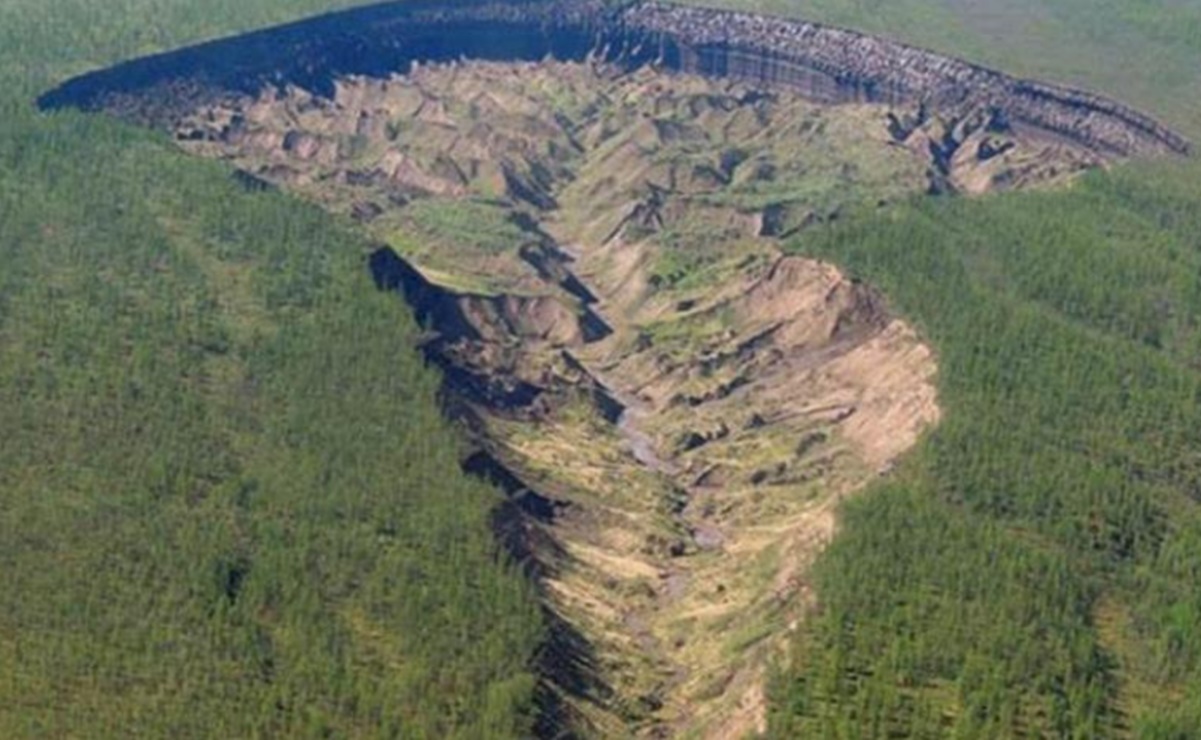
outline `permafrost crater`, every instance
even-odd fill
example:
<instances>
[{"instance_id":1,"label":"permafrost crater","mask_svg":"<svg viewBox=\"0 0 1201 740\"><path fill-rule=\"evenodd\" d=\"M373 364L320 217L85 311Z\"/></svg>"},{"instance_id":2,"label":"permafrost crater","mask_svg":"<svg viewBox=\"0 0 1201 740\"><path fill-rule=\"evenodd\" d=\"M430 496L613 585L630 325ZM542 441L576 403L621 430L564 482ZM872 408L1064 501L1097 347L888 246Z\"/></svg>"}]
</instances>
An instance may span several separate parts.
<instances>
[{"instance_id":1,"label":"permafrost crater","mask_svg":"<svg viewBox=\"0 0 1201 740\"><path fill-rule=\"evenodd\" d=\"M780 243L854 210L877 208L924 193L967 193L1056 184L1118 158L1188 154L1189 142L1146 116L1103 97L1006 75L890 41L809 23L649 2L610 6L593 2L403 3L344 13L135 61L71 81L41 99L42 106L99 110L172 131L185 150L233 162L247 187L285 187L359 221L381 245L369 259L378 287L402 291L430 332L424 349L445 370L454 412L469 420L478 450L463 465L509 493L495 517L498 538L540 582L552 631L540 661L545 676L539 732L546 736L739 736L763 727L765 671L811 603L807 567L834 533L836 503L886 472L939 419L933 354L877 292L823 263L783 254Z\"/></svg>"}]
</instances>

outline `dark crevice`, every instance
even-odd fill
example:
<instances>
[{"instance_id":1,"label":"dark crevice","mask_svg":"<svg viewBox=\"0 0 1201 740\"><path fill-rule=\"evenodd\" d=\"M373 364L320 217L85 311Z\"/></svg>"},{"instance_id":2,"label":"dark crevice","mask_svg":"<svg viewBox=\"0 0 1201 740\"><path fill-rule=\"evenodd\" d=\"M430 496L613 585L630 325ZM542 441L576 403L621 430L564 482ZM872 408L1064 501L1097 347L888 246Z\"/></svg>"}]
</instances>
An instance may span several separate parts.
<instances>
[{"instance_id":1,"label":"dark crevice","mask_svg":"<svg viewBox=\"0 0 1201 740\"><path fill-rule=\"evenodd\" d=\"M448 416L471 422L483 407L493 411L533 406L544 390L521 382L501 391L503 380L487 372L473 372L454 359L442 321L448 321L463 336L461 324L468 323L460 311L452 310L445 304L453 301L449 293L433 285L389 247L380 247L369 256L368 267L377 289L401 293L419 320L434 333L422 346L428 360L443 369L443 407ZM542 607L545 637L534 659L539 678L534 697L536 714L533 734L538 738L562 740L593 735L586 717L577 709L580 704L604 705L613 693L600 676L594 649L586 638L550 607ZM571 507L534 489L501 460L481 446L462 462L463 472L487 482L505 494L505 499L491 512L491 530L499 549L536 585L553 576L571 557L547 530ZM569 367L571 355L563 353Z\"/></svg>"},{"instance_id":2,"label":"dark crevice","mask_svg":"<svg viewBox=\"0 0 1201 740\"><path fill-rule=\"evenodd\" d=\"M251 567L249 560L241 555L227 560L222 560L217 566L219 584L224 597L230 605L236 604Z\"/></svg>"},{"instance_id":3,"label":"dark crevice","mask_svg":"<svg viewBox=\"0 0 1201 740\"><path fill-rule=\"evenodd\" d=\"M463 462L463 469L467 473L485 480L505 492L522 514L544 525L552 524L559 515L569 504L543 496L524 483L521 479L489 452L480 450L471 455Z\"/></svg>"},{"instance_id":4,"label":"dark crevice","mask_svg":"<svg viewBox=\"0 0 1201 740\"><path fill-rule=\"evenodd\" d=\"M455 339L480 340L480 335L467 319L452 295L432 284L415 268L389 247L379 247L369 257L369 268L376 286L379 290L400 291L413 309L417 322L424 327L435 327L441 336Z\"/></svg>"},{"instance_id":5,"label":"dark crevice","mask_svg":"<svg viewBox=\"0 0 1201 740\"><path fill-rule=\"evenodd\" d=\"M538 711L534 729L536 738L559 740L596 736L596 730L584 715L567 700L603 706L612 700L612 689L603 681L593 648L581 632L551 609L544 609L547 638L535 661L543 678L535 692L535 701Z\"/></svg>"}]
</instances>

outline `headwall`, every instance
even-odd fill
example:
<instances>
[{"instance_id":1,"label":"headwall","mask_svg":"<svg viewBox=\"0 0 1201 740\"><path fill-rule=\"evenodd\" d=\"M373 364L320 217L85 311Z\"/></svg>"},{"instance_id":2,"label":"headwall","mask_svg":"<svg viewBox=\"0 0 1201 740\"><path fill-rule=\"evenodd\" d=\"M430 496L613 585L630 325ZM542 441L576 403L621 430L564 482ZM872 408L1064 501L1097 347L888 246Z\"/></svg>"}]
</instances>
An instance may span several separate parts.
<instances>
[{"instance_id":1,"label":"headwall","mask_svg":"<svg viewBox=\"0 0 1201 740\"><path fill-rule=\"evenodd\" d=\"M414 0L343 12L125 63L71 80L38 101L41 108L75 107L104 110L145 123L165 126L194 108L232 94L252 94L269 85L295 85L320 93L331 93L334 79L350 75L382 76L409 71L414 64L469 59L533 61L548 57L570 62L595 57L630 67L655 64L664 68L790 88L824 102L864 101L925 106L960 117L976 111L997 126L1023 126L1064 137L1106 156L1185 155L1192 147L1185 138L1144 114L1109 98L1057 85L1019 79L974 64L877 37L813 23L649 1L614 6L595 0L512 0L496 2Z\"/></svg>"}]
</instances>

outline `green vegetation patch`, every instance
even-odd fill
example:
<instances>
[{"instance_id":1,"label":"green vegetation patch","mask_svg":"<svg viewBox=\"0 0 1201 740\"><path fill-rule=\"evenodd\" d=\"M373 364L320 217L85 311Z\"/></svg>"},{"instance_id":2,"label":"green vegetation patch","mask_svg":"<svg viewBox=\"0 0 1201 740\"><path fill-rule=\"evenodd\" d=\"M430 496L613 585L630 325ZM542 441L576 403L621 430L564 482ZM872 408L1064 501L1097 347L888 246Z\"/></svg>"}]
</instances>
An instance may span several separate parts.
<instances>
[{"instance_id":1,"label":"green vegetation patch","mask_svg":"<svg viewBox=\"0 0 1201 740\"><path fill-rule=\"evenodd\" d=\"M795 249L839 263L878 286L926 332L939 354L944 422L893 480L845 508L843 531L816 569L822 607L799 644L794 670L777 685L773 731L780 737L1005 736L1021 735L1187 737L1201 724L1201 612L1195 563L1201 562L1201 461L1195 448L1201 421L1201 384L1196 327L1201 316L1201 192L1196 165L1163 166L1093 175L1069 191L968 200L926 200L890 213L813 233ZM1118 639L1097 624L1101 604L1132 615Z\"/></svg>"},{"instance_id":2,"label":"green vegetation patch","mask_svg":"<svg viewBox=\"0 0 1201 740\"><path fill-rule=\"evenodd\" d=\"M504 206L468 199L454 200L420 199L408 206L404 213L425 237L490 256L514 254L523 246L536 243L536 239L514 222L511 209Z\"/></svg>"},{"instance_id":3,"label":"green vegetation patch","mask_svg":"<svg viewBox=\"0 0 1201 740\"><path fill-rule=\"evenodd\" d=\"M33 95L71 73L126 57L333 7L338 3L128 1L100 3L19 1L0 7L0 375L0 737L525 737L530 733L533 655L541 635L541 617L527 583L497 550L489 522L499 496L459 472L460 437L444 422L435 400L440 381L413 348L418 332L399 298L376 292L366 268L363 242L334 226L327 215L275 193L244 193L224 166L187 158L159 136L74 112L42 117L32 110Z\"/></svg>"}]
</instances>

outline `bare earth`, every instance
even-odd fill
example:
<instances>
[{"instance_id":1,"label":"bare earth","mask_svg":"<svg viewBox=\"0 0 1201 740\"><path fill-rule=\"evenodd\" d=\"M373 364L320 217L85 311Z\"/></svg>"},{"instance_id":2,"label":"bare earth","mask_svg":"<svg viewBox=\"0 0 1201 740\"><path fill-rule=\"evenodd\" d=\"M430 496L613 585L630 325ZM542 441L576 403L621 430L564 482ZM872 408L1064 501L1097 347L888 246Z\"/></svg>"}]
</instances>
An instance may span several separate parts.
<instances>
[{"instance_id":1,"label":"bare earth","mask_svg":"<svg viewBox=\"0 0 1201 740\"><path fill-rule=\"evenodd\" d=\"M413 265L429 284L417 300L438 331L429 348L449 368L482 449L512 473L514 500L553 502L553 513L530 513L519 525L524 554L536 561L546 601L588 644L547 670L550 687L563 703L566 728L583 735L735 738L764 729L764 674L811 603L807 569L835 533L837 503L880 477L938 421L935 357L913 328L891 313L883 296L830 265L783 254L778 241L861 208L879 208L929 190L975 193L1004 188L1053 185L1102 161L1066 143L1000 127L983 114L945 121L926 111L857 104L824 107L789 94L644 69L625 75L602 65L546 63L424 66L405 78L343 80L331 101L295 89L204 109L179 129L188 150L229 159L256 177L294 190L356 220Z\"/></svg>"}]
</instances>

